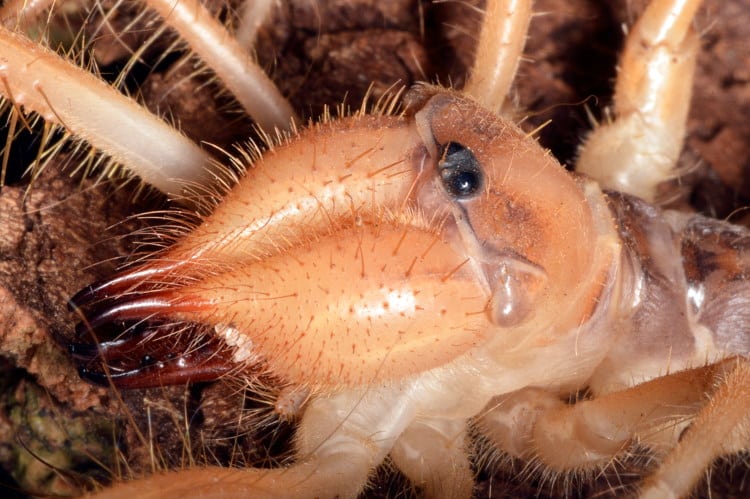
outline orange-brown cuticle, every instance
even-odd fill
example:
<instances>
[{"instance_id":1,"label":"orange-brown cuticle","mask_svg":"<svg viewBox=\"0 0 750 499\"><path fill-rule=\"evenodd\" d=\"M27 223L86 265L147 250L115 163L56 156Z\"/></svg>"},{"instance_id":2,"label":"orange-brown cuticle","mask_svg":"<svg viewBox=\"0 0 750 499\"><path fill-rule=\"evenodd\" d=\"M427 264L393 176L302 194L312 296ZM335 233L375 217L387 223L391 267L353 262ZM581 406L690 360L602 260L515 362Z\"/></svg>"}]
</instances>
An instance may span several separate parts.
<instances>
[{"instance_id":1,"label":"orange-brown cuticle","mask_svg":"<svg viewBox=\"0 0 750 499\"><path fill-rule=\"evenodd\" d=\"M468 272L456 271L449 280L440 278L460 265L464 258L447 245L434 242L436 235L427 231L413 230L394 256L392 250L402 237L400 228L368 226L343 231L261 262L245 266L236 272L216 276L184 289L182 293L196 295L215 304L213 309L196 309L194 313L180 314L183 319L200 322L230 322L251 340L276 374L294 383L318 385L351 385L397 379L442 365L481 342L486 318L482 312L487 302L487 295ZM336 265L318 265L335 259Z\"/></svg>"}]
</instances>

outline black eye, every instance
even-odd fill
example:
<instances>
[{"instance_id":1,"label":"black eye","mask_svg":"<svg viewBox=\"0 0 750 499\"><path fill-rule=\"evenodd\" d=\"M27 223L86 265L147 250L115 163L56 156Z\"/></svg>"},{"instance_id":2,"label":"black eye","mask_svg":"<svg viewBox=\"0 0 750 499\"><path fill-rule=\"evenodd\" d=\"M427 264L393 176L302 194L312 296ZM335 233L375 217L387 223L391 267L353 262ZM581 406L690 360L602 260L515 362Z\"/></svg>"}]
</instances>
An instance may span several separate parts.
<instances>
[{"instance_id":1,"label":"black eye","mask_svg":"<svg viewBox=\"0 0 750 499\"><path fill-rule=\"evenodd\" d=\"M454 142L448 142L442 149L441 158L438 163L438 167L444 187L448 193L459 199L470 197L476 193L482 188L483 182L483 174L478 161L471 151L461 144Z\"/></svg>"}]
</instances>

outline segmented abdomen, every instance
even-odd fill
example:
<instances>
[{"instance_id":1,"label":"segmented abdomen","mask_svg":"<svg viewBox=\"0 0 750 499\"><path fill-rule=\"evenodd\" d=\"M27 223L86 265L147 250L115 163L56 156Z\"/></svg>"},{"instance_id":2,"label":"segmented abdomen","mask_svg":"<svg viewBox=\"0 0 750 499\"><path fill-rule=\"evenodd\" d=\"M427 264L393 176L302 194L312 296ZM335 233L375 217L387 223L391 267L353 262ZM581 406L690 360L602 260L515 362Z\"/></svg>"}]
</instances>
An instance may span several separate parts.
<instances>
[{"instance_id":1,"label":"segmented abdomen","mask_svg":"<svg viewBox=\"0 0 750 499\"><path fill-rule=\"evenodd\" d=\"M730 355L747 355L750 351L750 244L749 231L745 228L699 215L660 209L636 197L608 191L606 197L623 244L619 293L615 293L613 319L609 326L614 329L613 340L606 357L590 381L594 392L605 392L671 372L702 365Z\"/></svg>"}]
</instances>

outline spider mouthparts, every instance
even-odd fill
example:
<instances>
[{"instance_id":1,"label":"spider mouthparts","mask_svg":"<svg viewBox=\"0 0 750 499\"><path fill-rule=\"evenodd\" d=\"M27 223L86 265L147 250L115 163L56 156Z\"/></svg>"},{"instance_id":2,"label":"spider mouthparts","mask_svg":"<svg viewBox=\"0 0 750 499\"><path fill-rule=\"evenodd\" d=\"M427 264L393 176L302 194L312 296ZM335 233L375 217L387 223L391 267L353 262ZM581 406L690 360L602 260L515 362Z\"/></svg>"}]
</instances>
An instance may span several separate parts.
<instances>
[{"instance_id":1,"label":"spider mouthparts","mask_svg":"<svg viewBox=\"0 0 750 499\"><path fill-rule=\"evenodd\" d=\"M68 300L68 310L72 312L87 307L92 304L109 300L127 293L149 291L148 285L149 279L153 280L158 276L168 273L181 265L177 263L173 263L156 266L149 266L133 271L122 272L110 278L96 282L82 289Z\"/></svg>"},{"instance_id":2,"label":"spider mouthparts","mask_svg":"<svg viewBox=\"0 0 750 499\"><path fill-rule=\"evenodd\" d=\"M149 290L134 293L132 280L126 274L112 280L87 287L71 299L71 304L85 319L76 325L74 340L61 342L77 363L80 376L98 385L113 385L119 388L144 388L183 383L213 380L225 373L234 365L230 351L226 344L207 334L203 325L174 318L174 314L199 308L202 304L186 299L178 299L168 291L157 292ZM126 286L130 288L123 298L113 299L111 291ZM137 271L137 275L142 278L143 272Z\"/></svg>"},{"instance_id":3,"label":"spider mouthparts","mask_svg":"<svg viewBox=\"0 0 750 499\"><path fill-rule=\"evenodd\" d=\"M120 389L148 388L192 382L212 381L228 372L233 366L231 352L224 343L206 335L199 324L180 325L178 330L174 324L162 324L145 321L126 332L127 336L105 341L96 340L91 343L68 342L66 346L77 363L80 376L93 383L104 386L113 385Z\"/></svg>"},{"instance_id":4,"label":"spider mouthparts","mask_svg":"<svg viewBox=\"0 0 750 499\"><path fill-rule=\"evenodd\" d=\"M79 337L89 331L98 331L105 327L118 322L135 321L148 321L168 312L173 315L181 312L194 310L203 306L203 304L188 300L174 300L169 292L162 293L147 293L142 296L123 300L107 300L97 304L93 309L86 312L86 320L77 326L76 331Z\"/></svg>"},{"instance_id":5,"label":"spider mouthparts","mask_svg":"<svg viewBox=\"0 0 750 499\"><path fill-rule=\"evenodd\" d=\"M229 359L216 355L202 355L197 359L192 356L187 357L183 356L166 361L157 361L151 364L118 372L109 366L106 370L93 369L87 366L79 366L78 371L80 377L100 386L114 386L119 389L140 389L199 382L213 381L230 371Z\"/></svg>"}]
</instances>

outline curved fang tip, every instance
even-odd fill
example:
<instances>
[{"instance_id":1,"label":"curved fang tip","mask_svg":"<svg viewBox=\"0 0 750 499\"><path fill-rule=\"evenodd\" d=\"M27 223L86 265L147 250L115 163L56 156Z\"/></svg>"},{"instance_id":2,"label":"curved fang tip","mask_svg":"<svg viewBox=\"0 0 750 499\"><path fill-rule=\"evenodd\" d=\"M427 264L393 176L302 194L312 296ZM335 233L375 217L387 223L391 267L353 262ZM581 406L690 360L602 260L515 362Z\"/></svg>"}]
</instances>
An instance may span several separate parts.
<instances>
[{"instance_id":1,"label":"curved fang tip","mask_svg":"<svg viewBox=\"0 0 750 499\"><path fill-rule=\"evenodd\" d=\"M127 292L141 291L142 293L152 291L145 286L154 279L153 278L174 270L183 265L184 263L177 262L166 265L154 266L149 265L139 269L122 272L110 278L96 282L82 289L67 301L69 311L84 308L93 303L112 299Z\"/></svg>"},{"instance_id":2,"label":"curved fang tip","mask_svg":"<svg viewBox=\"0 0 750 499\"><path fill-rule=\"evenodd\" d=\"M96 302L84 315L86 319L76 325L76 341L61 341L78 364L80 376L99 385L113 385L119 388L144 388L183 383L213 380L230 371L235 364L232 360L232 350L224 343L203 333L198 324L172 323L173 314L197 309L205 305L184 299L180 300L171 293L162 291L122 300L108 298ZM87 297L100 298L95 286L84 291ZM100 340L101 335L112 339Z\"/></svg>"},{"instance_id":3,"label":"curved fang tip","mask_svg":"<svg viewBox=\"0 0 750 499\"><path fill-rule=\"evenodd\" d=\"M191 327L180 326L176 331L173 324L157 324L146 321L131 327L132 332L126 332L127 336L108 341L95 341L91 343L70 342L65 345L78 365L79 373L83 378L100 385L112 384L119 388L146 388L182 383L214 380L232 369L235 364L232 359L232 349L217 339L205 335L198 325Z\"/></svg>"},{"instance_id":4,"label":"curved fang tip","mask_svg":"<svg viewBox=\"0 0 750 499\"><path fill-rule=\"evenodd\" d=\"M160 360L155 360L146 354L137 365L124 367L114 366L105 361L100 370L89 366L79 366L79 375L90 382L103 386L113 385L120 389L132 389L153 388L168 385L185 384L191 382L213 381L230 371L233 366L229 352L215 344L211 346L207 345L186 354L171 357Z\"/></svg>"}]
</instances>

